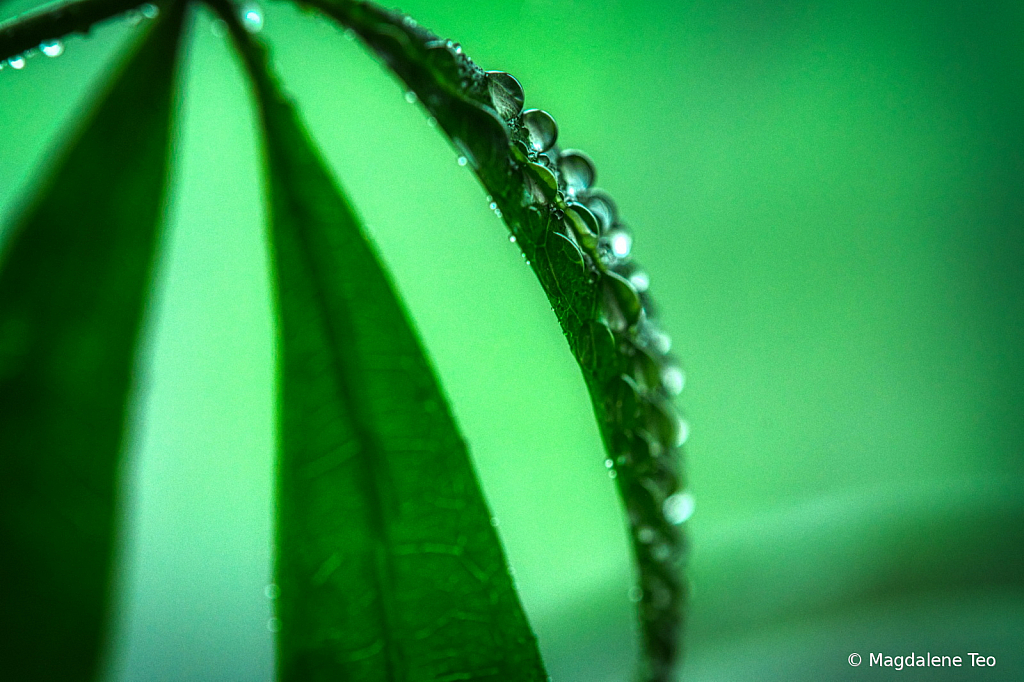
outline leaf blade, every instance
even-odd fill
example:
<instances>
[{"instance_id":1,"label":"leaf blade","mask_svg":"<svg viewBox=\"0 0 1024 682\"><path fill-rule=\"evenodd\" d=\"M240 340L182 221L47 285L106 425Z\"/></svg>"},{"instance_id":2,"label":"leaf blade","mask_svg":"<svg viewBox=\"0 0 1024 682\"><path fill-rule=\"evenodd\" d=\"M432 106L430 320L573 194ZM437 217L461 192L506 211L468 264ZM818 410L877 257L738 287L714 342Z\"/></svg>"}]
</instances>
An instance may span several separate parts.
<instances>
[{"instance_id":1,"label":"leaf blade","mask_svg":"<svg viewBox=\"0 0 1024 682\"><path fill-rule=\"evenodd\" d=\"M685 378L670 352L671 340L659 325L646 273L631 257L632 238L609 195L593 185L596 172L588 157L577 150L561 150L556 146L557 126L548 113L537 110L519 111L526 101L521 84L508 73L482 71L454 41L442 39L409 16L373 3L347 0L295 0L300 7L317 10L360 38L426 109L477 176L544 289L586 383L604 446L606 460L625 508L638 584L635 596L643 656L637 677L648 682L666 682L674 677L680 659L688 591L683 572L690 551L685 526L693 510L693 498L688 492L681 458L689 427L672 402Z\"/></svg>"},{"instance_id":2,"label":"leaf blade","mask_svg":"<svg viewBox=\"0 0 1024 682\"><path fill-rule=\"evenodd\" d=\"M0 564L0 582L15 589L5 589L5 617L13 624L2 644L6 671L17 671L23 679L87 679L96 674L106 608L115 520L116 476L133 361L158 233L169 155L174 67L184 10L177 5L140 44L96 111L12 231L0 260L0 393L5 407L0 411L0 532L6 557Z\"/></svg>"},{"instance_id":3,"label":"leaf blade","mask_svg":"<svg viewBox=\"0 0 1024 682\"><path fill-rule=\"evenodd\" d=\"M537 646L520 605L466 449L411 323L353 210L325 166L294 111L267 70L265 56L223 9L250 72L260 105L265 138L280 334L281 429L277 538L280 632L277 638L280 680L546 680Z\"/></svg>"},{"instance_id":4,"label":"leaf blade","mask_svg":"<svg viewBox=\"0 0 1024 682\"><path fill-rule=\"evenodd\" d=\"M137 0L71 0L67 2L57 3L27 12L0 23L0 62L12 58L39 47L42 42L63 38L75 34L87 35L94 26L115 16L129 11L139 6ZM166 8L173 3L166 0L157 0L154 6Z\"/></svg>"}]
</instances>

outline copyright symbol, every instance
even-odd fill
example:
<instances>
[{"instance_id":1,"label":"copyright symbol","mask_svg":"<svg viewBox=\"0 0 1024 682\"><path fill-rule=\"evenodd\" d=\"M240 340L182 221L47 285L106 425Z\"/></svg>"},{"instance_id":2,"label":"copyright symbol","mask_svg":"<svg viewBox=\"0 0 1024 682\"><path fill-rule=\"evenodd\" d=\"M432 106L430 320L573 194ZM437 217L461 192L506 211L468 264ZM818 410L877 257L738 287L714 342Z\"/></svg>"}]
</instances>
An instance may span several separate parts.
<instances>
[{"instance_id":1,"label":"copyright symbol","mask_svg":"<svg viewBox=\"0 0 1024 682\"><path fill-rule=\"evenodd\" d=\"M855 667L860 665L862 660L860 654L856 653L852 653L848 658L849 664Z\"/></svg>"}]
</instances>

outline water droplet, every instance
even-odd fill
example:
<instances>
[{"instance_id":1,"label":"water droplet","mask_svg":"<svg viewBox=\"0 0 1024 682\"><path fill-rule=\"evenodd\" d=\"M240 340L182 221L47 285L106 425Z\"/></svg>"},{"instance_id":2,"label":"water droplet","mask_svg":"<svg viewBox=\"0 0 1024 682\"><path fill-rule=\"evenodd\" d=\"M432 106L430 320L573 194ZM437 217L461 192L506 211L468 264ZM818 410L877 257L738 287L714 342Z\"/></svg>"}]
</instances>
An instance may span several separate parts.
<instances>
[{"instance_id":1,"label":"water droplet","mask_svg":"<svg viewBox=\"0 0 1024 682\"><path fill-rule=\"evenodd\" d=\"M566 236L559 232L554 232L554 238L563 248L564 253L568 256L569 260L578 265L583 266L585 262L584 256L578 245L571 238Z\"/></svg>"},{"instance_id":2,"label":"water droplet","mask_svg":"<svg viewBox=\"0 0 1024 682\"><path fill-rule=\"evenodd\" d=\"M403 17L402 22L406 27L413 28L417 27L418 25L417 21L410 16L407 15Z\"/></svg>"},{"instance_id":3,"label":"water droplet","mask_svg":"<svg viewBox=\"0 0 1024 682\"><path fill-rule=\"evenodd\" d=\"M531 109L522 113L522 122L526 129L529 143L533 151L540 153L547 151L555 144L558 134L557 125L551 115L541 109Z\"/></svg>"},{"instance_id":4,"label":"water droplet","mask_svg":"<svg viewBox=\"0 0 1024 682\"><path fill-rule=\"evenodd\" d=\"M608 232L607 238L611 252L617 259L624 259L629 257L632 247L633 239L629 231L621 227L617 227Z\"/></svg>"},{"instance_id":5,"label":"water droplet","mask_svg":"<svg viewBox=\"0 0 1024 682\"><path fill-rule=\"evenodd\" d=\"M514 244L517 240L515 236L516 235L510 235L509 238L509 242Z\"/></svg>"},{"instance_id":6,"label":"water droplet","mask_svg":"<svg viewBox=\"0 0 1024 682\"><path fill-rule=\"evenodd\" d=\"M260 32L264 25L263 11L259 4L250 1L242 4L239 11L243 28L249 33L255 34Z\"/></svg>"},{"instance_id":7,"label":"water droplet","mask_svg":"<svg viewBox=\"0 0 1024 682\"><path fill-rule=\"evenodd\" d=\"M663 504L663 513L667 521L675 525L679 525L690 519L694 512L695 508L695 500L691 493L685 492L678 492L668 497Z\"/></svg>"},{"instance_id":8,"label":"water droplet","mask_svg":"<svg viewBox=\"0 0 1024 682\"><path fill-rule=\"evenodd\" d=\"M615 341L611 331L608 326L597 320L592 320L583 327L576 342L576 354L581 364L585 367L592 368L597 366L599 362L606 361L615 351Z\"/></svg>"},{"instance_id":9,"label":"water droplet","mask_svg":"<svg viewBox=\"0 0 1024 682\"><path fill-rule=\"evenodd\" d=\"M528 189L531 196L530 198L537 203L550 203L555 199L558 190L556 178L552 171L545 166L535 163L527 163L527 171Z\"/></svg>"},{"instance_id":10,"label":"water droplet","mask_svg":"<svg viewBox=\"0 0 1024 682\"><path fill-rule=\"evenodd\" d=\"M417 102L418 98L415 92L410 90L405 93L404 98L407 103L412 104Z\"/></svg>"},{"instance_id":11,"label":"water droplet","mask_svg":"<svg viewBox=\"0 0 1024 682\"><path fill-rule=\"evenodd\" d=\"M605 272L603 280L605 293L603 306L606 318L611 328L620 331L633 326L639 321L643 309L638 293L626 279L614 272Z\"/></svg>"},{"instance_id":12,"label":"water droplet","mask_svg":"<svg viewBox=\"0 0 1024 682\"><path fill-rule=\"evenodd\" d=\"M635 347L635 367L634 374L639 384L647 390L656 390L661 384L662 366L662 362L657 359L641 347Z\"/></svg>"},{"instance_id":13,"label":"water droplet","mask_svg":"<svg viewBox=\"0 0 1024 682\"><path fill-rule=\"evenodd\" d=\"M518 80L510 74L500 71L488 71L487 76L488 88L494 108L504 120L511 120L518 116L522 110L525 99L524 91Z\"/></svg>"},{"instance_id":14,"label":"water droplet","mask_svg":"<svg viewBox=\"0 0 1024 682\"><path fill-rule=\"evenodd\" d=\"M356 32L350 28L346 28L343 34L347 40L352 41L356 38Z\"/></svg>"},{"instance_id":15,"label":"water droplet","mask_svg":"<svg viewBox=\"0 0 1024 682\"><path fill-rule=\"evenodd\" d=\"M461 155L457 157L457 164L461 167L463 167L467 165L468 161L467 157Z\"/></svg>"},{"instance_id":16,"label":"water droplet","mask_svg":"<svg viewBox=\"0 0 1024 682\"><path fill-rule=\"evenodd\" d=\"M608 231L617 221L617 208L615 203L607 193L601 190L595 190L588 195L584 202L587 207L598 221L602 233Z\"/></svg>"},{"instance_id":17,"label":"water droplet","mask_svg":"<svg viewBox=\"0 0 1024 682\"><path fill-rule=\"evenodd\" d=\"M590 188L596 179L596 171L593 163L587 155L577 150L565 150L558 158L558 167L568 194L573 196Z\"/></svg>"},{"instance_id":18,"label":"water droplet","mask_svg":"<svg viewBox=\"0 0 1024 682\"><path fill-rule=\"evenodd\" d=\"M690 427L689 422L680 416L677 421L675 446L683 446L688 441L690 434Z\"/></svg>"},{"instance_id":19,"label":"water droplet","mask_svg":"<svg viewBox=\"0 0 1024 682\"><path fill-rule=\"evenodd\" d=\"M16 55L11 57L7 61L8 65L15 70L19 70L24 68L26 62L24 57L20 55Z\"/></svg>"},{"instance_id":20,"label":"water droplet","mask_svg":"<svg viewBox=\"0 0 1024 682\"><path fill-rule=\"evenodd\" d=\"M685 375L681 368L673 364L669 364L662 369L661 376L661 383L665 390L671 395L677 395L681 393L685 385Z\"/></svg>"},{"instance_id":21,"label":"water droplet","mask_svg":"<svg viewBox=\"0 0 1024 682\"><path fill-rule=\"evenodd\" d=\"M658 311L649 292L640 292L641 300L644 307L645 317L650 318L657 318L658 315Z\"/></svg>"},{"instance_id":22,"label":"water droplet","mask_svg":"<svg viewBox=\"0 0 1024 682\"><path fill-rule=\"evenodd\" d=\"M655 576L650 576L644 585L645 594L650 610L645 616L649 618L656 618L662 610L670 606L672 599L672 591L663 580ZM668 545L659 545L652 553L655 559L662 561L669 558L672 552Z\"/></svg>"},{"instance_id":23,"label":"water droplet","mask_svg":"<svg viewBox=\"0 0 1024 682\"><path fill-rule=\"evenodd\" d=\"M146 3L140 6L139 10L142 16L147 19L156 19L159 15L159 7L151 3Z\"/></svg>"},{"instance_id":24,"label":"water droplet","mask_svg":"<svg viewBox=\"0 0 1024 682\"><path fill-rule=\"evenodd\" d=\"M570 201L567 205L566 215L571 224L579 242L589 249L593 249L597 243L600 227L595 217L586 207L579 203Z\"/></svg>"},{"instance_id":25,"label":"water droplet","mask_svg":"<svg viewBox=\"0 0 1024 682\"><path fill-rule=\"evenodd\" d=\"M608 458L609 459L606 459L604 463L606 468L610 469L614 466L614 462L612 459Z\"/></svg>"},{"instance_id":26,"label":"water droplet","mask_svg":"<svg viewBox=\"0 0 1024 682\"><path fill-rule=\"evenodd\" d=\"M499 520L496 516L492 516L490 519L490 525L493 527L498 527L499 525Z\"/></svg>"},{"instance_id":27,"label":"water droplet","mask_svg":"<svg viewBox=\"0 0 1024 682\"><path fill-rule=\"evenodd\" d=\"M671 555L671 548L666 544L662 543L657 545L653 548L651 553L654 559L660 561L666 561Z\"/></svg>"},{"instance_id":28,"label":"water droplet","mask_svg":"<svg viewBox=\"0 0 1024 682\"><path fill-rule=\"evenodd\" d=\"M613 479L617 478L617 473L614 469L610 469L609 471L608 469L608 474L609 478Z\"/></svg>"},{"instance_id":29,"label":"water droplet","mask_svg":"<svg viewBox=\"0 0 1024 682\"><path fill-rule=\"evenodd\" d=\"M633 603L638 603L642 600L643 596L643 590L638 586L632 586L628 591L628 599Z\"/></svg>"},{"instance_id":30,"label":"water droplet","mask_svg":"<svg viewBox=\"0 0 1024 682\"><path fill-rule=\"evenodd\" d=\"M46 56L51 58L60 56L65 51L65 46L61 40L51 40L42 42L39 46L40 51Z\"/></svg>"},{"instance_id":31,"label":"water droplet","mask_svg":"<svg viewBox=\"0 0 1024 682\"><path fill-rule=\"evenodd\" d=\"M496 202L491 201L489 205L490 210L494 211L495 210L498 208Z\"/></svg>"},{"instance_id":32,"label":"water droplet","mask_svg":"<svg viewBox=\"0 0 1024 682\"><path fill-rule=\"evenodd\" d=\"M644 270L636 269L631 272L628 278L631 284L636 288L638 292L643 293L649 289L650 285L650 280L649 276Z\"/></svg>"},{"instance_id":33,"label":"water droplet","mask_svg":"<svg viewBox=\"0 0 1024 682\"><path fill-rule=\"evenodd\" d=\"M680 444L681 430L687 425L679 415L671 401L655 394L648 396L644 403L644 416L647 430L654 436L663 447L669 448Z\"/></svg>"},{"instance_id":34,"label":"water droplet","mask_svg":"<svg viewBox=\"0 0 1024 682\"><path fill-rule=\"evenodd\" d=\"M503 214L502 213L500 209L496 208L494 210L496 217L501 218Z\"/></svg>"},{"instance_id":35,"label":"water droplet","mask_svg":"<svg viewBox=\"0 0 1024 682\"><path fill-rule=\"evenodd\" d=\"M437 120L433 116L429 116L426 120L428 127L435 128L437 125Z\"/></svg>"},{"instance_id":36,"label":"water droplet","mask_svg":"<svg viewBox=\"0 0 1024 682\"><path fill-rule=\"evenodd\" d=\"M664 355L670 352L672 345L671 337L664 331L653 324L648 325L644 332L647 337L649 345L657 352Z\"/></svg>"},{"instance_id":37,"label":"water droplet","mask_svg":"<svg viewBox=\"0 0 1024 682\"><path fill-rule=\"evenodd\" d=\"M265 596L269 599L273 600L277 599L280 595L280 589L275 583L271 583L265 586L264 592Z\"/></svg>"},{"instance_id":38,"label":"water droplet","mask_svg":"<svg viewBox=\"0 0 1024 682\"><path fill-rule=\"evenodd\" d=\"M277 617L273 617L268 620L266 624L267 630L273 633L280 632L281 628L281 621Z\"/></svg>"},{"instance_id":39,"label":"water droplet","mask_svg":"<svg viewBox=\"0 0 1024 682\"><path fill-rule=\"evenodd\" d=\"M228 27L225 21L221 19L215 19L211 25L211 33L218 38L222 38L228 35Z\"/></svg>"},{"instance_id":40,"label":"water droplet","mask_svg":"<svg viewBox=\"0 0 1024 682\"><path fill-rule=\"evenodd\" d=\"M647 526L641 526L637 531L637 539L644 544L650 544L656 539L656 532L651 528Z\"/></svg>"}]
</instances>

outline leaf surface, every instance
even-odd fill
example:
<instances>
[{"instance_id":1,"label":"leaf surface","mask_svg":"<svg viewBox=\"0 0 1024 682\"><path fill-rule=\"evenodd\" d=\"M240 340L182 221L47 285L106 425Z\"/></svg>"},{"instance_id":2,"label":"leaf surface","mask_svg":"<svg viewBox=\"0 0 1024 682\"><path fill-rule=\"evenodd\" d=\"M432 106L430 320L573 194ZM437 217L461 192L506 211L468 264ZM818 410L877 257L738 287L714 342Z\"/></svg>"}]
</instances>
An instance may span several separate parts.
<instances>
[{"instance_id":1,"label":"leaf surface","mask_svg":"<svg viewBox=\"0 0 1024 682\"><path fill-rule=\"evenodd\" d=\"M583 152L558 147L558 126L547 112L523 108L526 100L522 85L509 73L481 70L454 41L441 39L409 16L372 3L348 0L296 0L301 6L319 10L359 37L421 102L483 185L544 289L586 381L606 451L604 456L625 507L639 584L634 591L643 651L639 678L651 682L666 682L674 678L682 642L687 586L682 573L689 552L684 527L694 508L682 468L682 449L689 427L675 407L674 398L683 388L684 375L670 351L671 339L660 326L646 271L632 258L632 236L610 196L595 185L595 166Z\"/></svg>"},{"instance_id":2,"label":"leaf surface","mask_svg":"<svg viewBox=\"0 0 1024 682\"><path fill-rule=\"evenodd\" d=\"M41 43L62 39L74 34L88 34L96 24L139 7L139 0L70 0L66 2L53 3L27 12L0 23L0 62L39 48ZM155 0L151 7L168 9L173 2L169 0ZM1 7L5 0L0 0Z\"/></svg>"},{"instance_id":3,"label":"leaf surface","mask_svg":"<svg viewBox=\"0 0 1024 682\"><path fill-rule=\"evenodd\" d=\"M130 58L98 106L11 229L0 260L0 549L0 600L5 624L0 653L4 673L14 680L77 680L93 678L100 653L109 593L118 464L136 344L148 290L166 183L175 60L184 11L178 6L159 21Z\"/></svg>"},{"instance_id":4,"label":"leaf surface","mask_svg":"<svg viewBox=\"0 0 1024 682\"><path fill-rule=\"evenodd\" d=\"M498 538L464 444L410 320L353 209L323 163L295 111L267 69L265 51L245 35L228 10L222 8L254 82L264 131L279 336L280 444L278 468L276 556L279 679L297 682L344 679L453 682L457 680L546 681L534 638L517 597Z\"/></svg>"}]
</instances>

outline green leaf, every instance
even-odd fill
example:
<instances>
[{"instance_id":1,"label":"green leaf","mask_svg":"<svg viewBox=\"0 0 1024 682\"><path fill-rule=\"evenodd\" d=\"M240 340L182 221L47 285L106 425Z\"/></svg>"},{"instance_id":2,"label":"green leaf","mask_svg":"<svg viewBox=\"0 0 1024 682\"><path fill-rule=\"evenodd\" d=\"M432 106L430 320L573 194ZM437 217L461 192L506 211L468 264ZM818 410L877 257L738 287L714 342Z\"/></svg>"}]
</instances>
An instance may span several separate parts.
<instances>
[{"instance_id":1,"label":"green leaf","mask_svg":"<svg viewBox=\"0 0 1024 682\"><path fill-rule=\"evenodd\" d=\"M669 352L670 338L660 327L645 272L629 253L633 237L619 218L614 201L594 184L595 170L586 154L556 146L557 126L547 112L523 109L524 89L510 73L482 71L454 42L442 39L402 13L386 10L372 3L347 0L296 0L299 5L320 11L359 36L402 81L430 113L483 185L544 289L586 381L606 450L606 459L626 509L639 585L635 595L644 655L639 678L653 682L671 680L679 659L687 589L682 573L689 549L682 529L694 506L682 472L682 448L689 430L672 401L682 387L683 373Z\"/></svg>"},{"instance_id":2,"label":"green leaf","mask_svg":"<svg viewBox=\"0 0 1024 682\"><path fill-rule=\"evenodd\" d=\"M115 520L116 476L135 350L148 287L166 183L174 66L183 14L180 5L159 22L136 50L96 110L11 230L0 263L0 410L0 581L5 625L0 652L4 674L12 679L81 680L95 675L106 617Z\"/></svg>"},{"instance_id":3,"label":"green leaf","mask_svg":"<svg viewBox=\"0 0 1024 682\"><path fill-rule=\"evenodd\" d=\"M294 110L267 69L265 53L239 27L230 9L219 5L247 65L258 97L264 132L279 329L280 449L278 468L276 558L279 678L287 681L350 680L454 681L459 680L546 681L536 643L517 597L499 541L464 444L409 318L345 196L326 168Z\"/></svg>"},{"instance_id":4,"label":"green leaf","mask_svg":"<svg viewBox=\"0 0 1024 682\"><path fill-rule=\"evenodd\" d=\"M32 10L0 24L0 62L37 48L44 42L65 37L72 34L87 34L96 24L140 6L139 0L72 0ZM157 0L148 4L154 7L167 9L170 3L166 0Z\"/></svg>"}]
</instances>

